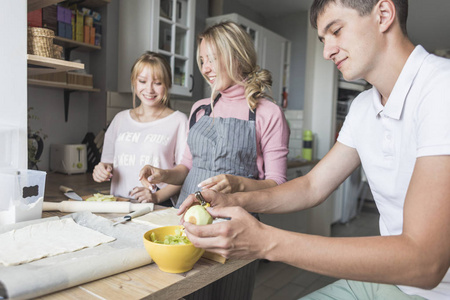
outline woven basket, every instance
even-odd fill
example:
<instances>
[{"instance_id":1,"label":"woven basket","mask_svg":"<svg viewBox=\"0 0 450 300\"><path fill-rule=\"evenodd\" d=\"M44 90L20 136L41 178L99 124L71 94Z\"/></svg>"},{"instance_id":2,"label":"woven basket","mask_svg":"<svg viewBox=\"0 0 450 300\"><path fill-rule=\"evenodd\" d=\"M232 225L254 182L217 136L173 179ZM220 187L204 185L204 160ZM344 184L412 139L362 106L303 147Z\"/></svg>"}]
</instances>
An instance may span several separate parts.
<instances>
[{"instance_id":1,"label":"woven basket","mask_svg":"<svg viewBox=\"0 0 450 300\"><path fill-rule=\"evenodd\" d=\"M42 28L36 27L28 27L28 34L27 53L30 54L36 55L53 58L54 54L53 45L54 31L49 29Z\"/></svg>"},{"instance_id":2,"label":"woven basket","mask_svg":"<svg viewBox=\"0 0 450 300\"><path fill-rule=\"evenodd\" d=\"M53 44L53 58L58 59L62 59L63 47L59 45Z\"/></svg>"}]
</instances>

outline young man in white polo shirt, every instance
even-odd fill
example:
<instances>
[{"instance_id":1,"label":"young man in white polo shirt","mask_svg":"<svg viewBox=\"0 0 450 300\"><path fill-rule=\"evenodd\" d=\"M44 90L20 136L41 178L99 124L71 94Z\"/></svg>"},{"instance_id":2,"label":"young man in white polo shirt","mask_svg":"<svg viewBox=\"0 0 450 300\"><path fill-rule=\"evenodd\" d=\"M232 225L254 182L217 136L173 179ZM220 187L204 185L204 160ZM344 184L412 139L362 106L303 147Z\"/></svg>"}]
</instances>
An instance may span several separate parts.
<instances>
[{"instance_id":1,"label":"young man in white polo shirt","mask_svg":"<svg viewBox=\"0 0 450 300\"><path fill-rule=\"evenodd\" d=\"M360 94L354 101L335 145L309 174L273 188L254 192L226 195L205 190L201 193L212 206L209 210L213 217L229 217L230 221L205 226L185 225L188 238L197 246L228 257L243 258L260 258L287 263L314 272L343 279L305 298L308 299L450 299L450 60L431 55L422 47L413 45L406 35L408 0L315 0L311 8L311 22L318 30L319 39L324 43L324 58L334 62L346 80L366 79L374 87ZM250 216L246 211L265 213L284 213L316 206L326 199L361 163L364 169L380 214L380 237L331 238L288 232L265 225ZM180 209L180 214L196 200L191 195Z\"/></svg>"}]
</instances>

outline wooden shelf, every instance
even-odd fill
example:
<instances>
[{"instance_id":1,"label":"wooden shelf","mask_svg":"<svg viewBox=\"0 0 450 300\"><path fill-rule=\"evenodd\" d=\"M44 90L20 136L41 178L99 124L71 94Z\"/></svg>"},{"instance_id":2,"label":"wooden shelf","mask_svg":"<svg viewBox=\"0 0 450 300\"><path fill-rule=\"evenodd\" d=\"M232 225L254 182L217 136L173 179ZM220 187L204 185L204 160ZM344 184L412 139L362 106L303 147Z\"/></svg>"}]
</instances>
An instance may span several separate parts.
<instances>
[{"instance_id":1,"label":"wooden shelf","mask_svg":"<svg viewBox=\"0 0 450 300\"><path fill-rule=\"evenodd\" d=\"M84 43L60 37L55 37L54 42L64 47L66 60L43 57L35 55L27 54L28 76L60 72L64 72L72 70L84 70L84 64L69 61L70 53L74 48L80 51L86 51L101 50L100 46ZM99 92L100 89L79 85L69 84L61 82L46 81L29 78L27 82L31 85L43 87L64 89L64 105L65 121L68 122L68 116L70 96L71 92ZM27 10L28 12L32 11L63 2L66 4L77 4L81 7L93 8L93 9L108 5L112 0L68 0L64 1L60 0L27 0Z\"/></svg>"},{"instance_id":2,"label":"wooden shelf","mask_svg":"<svg viewBox=\"0 0 450 300\"><path fill-rule=\"evenodd\" d=\"M64 60L45 57L29 54L27 54L28 71L28 75L35 75L51 73L56 72L61 72L73 70L84 70L84 64Z\"/></svg>"},{"instance_id":3,"label":"wooden shelf","mask_svg":"<svg viewBox=\"0 0 450 300\"><path fill-rule=\"evenodd\" d=\"M66 48L75 48L79 51L85 51L85 52L97 50L101 50L101 46L99 46L82 42L77 41L70 39L64 38L59 36L55 36L53 40L54 44L60 45Z\"/></svg>"},{"instance_id":4,"label":"wooden shelf","mask_svg":"<svg viewBox=\"0 0 450 300\"><path fill-rule=\"evenodd\" d=\"M76 3L80 5L80 6L84 6L90 8L96 8L101 7L110 3L112 1L110 0L92 0L76 1L50 0L28 0L28 5L27 10L28 12L48 6L62 2L72 3Z\"/></svg>"},{"instance_id":5,"label":"wooden shelf","mask_svg":"<svg viewBox=\"0 0 450 300\"><path fill-rule=\"evenodd\" d=\"M87 86L70 84L59 82L48 81L33 79L28 79L28 83L29 85L45 87L54 88L64 89L68 90L79 91L94 92L98 92L101 90L100 89L89 87Z\"/></svg>"},{"instance_id":6,"label":"wooden shelf","mask_svg":"<svg viewBox=\"0 0 450 300\"><path fill-rule=\"evenodd\" d=\"M62 0L28 0L28 4L27 9L28 12L32 11L48 6L62 2Z\"/></svg>"},{"instance_id":7,"label":"wooden shelf","mask_svg":"<svg viewBox=\"0 0 450 300\"><path fill-rule=\"evenodd\" d=\"M88 0L80 1L82 2L75 0L70 1L70 0L67 2L73 2L77 3L80 2L79 4L79 6L84 6L90 8L96 8L104 6L110 3L112 1L110 0Z\"/></svg>"}]
</instances>

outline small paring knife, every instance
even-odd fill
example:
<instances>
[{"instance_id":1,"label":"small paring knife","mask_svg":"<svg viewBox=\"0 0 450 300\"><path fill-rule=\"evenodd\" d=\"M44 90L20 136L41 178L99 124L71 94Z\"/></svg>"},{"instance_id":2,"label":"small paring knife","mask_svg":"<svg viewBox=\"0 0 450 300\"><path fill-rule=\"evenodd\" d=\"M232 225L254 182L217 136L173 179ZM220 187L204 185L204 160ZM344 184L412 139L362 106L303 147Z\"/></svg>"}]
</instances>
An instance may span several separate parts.
<instances>
[{"instance_id":1,"label":"small paring knife","mask_svg":"<svg viewBox=\"0 0 450 300\"><path fill-rule=\"evenodd\" d=\"M83 199L70 188L62 185L59 188L64 194L67 197L71 199L79 201L83 201Z\"/></svg>"},{"instance_id":2,"label":"small paring knife","mask_svg":"<svg viewBox=\"0 0 450 300\"><path fill-rule=\"evenodd\" d=\"M141 216L146 214L152 211L151 207L145 207L145 208L138 210L124 216L122 220L119 221L112 224L114 226L118 224L121 224L131 220L133 218Z\"/></svg>"}]
</instances>

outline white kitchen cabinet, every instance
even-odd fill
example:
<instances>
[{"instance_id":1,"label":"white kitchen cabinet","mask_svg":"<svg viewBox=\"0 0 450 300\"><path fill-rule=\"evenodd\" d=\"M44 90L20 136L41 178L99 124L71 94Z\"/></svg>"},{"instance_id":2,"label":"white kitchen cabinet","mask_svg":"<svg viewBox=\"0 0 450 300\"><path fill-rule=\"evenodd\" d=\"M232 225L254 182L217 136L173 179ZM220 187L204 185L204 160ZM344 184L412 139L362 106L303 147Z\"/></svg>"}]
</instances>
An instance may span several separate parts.
<instances>
[{"instance_id":1,"label":"white kitchen cabinet","mask_svg":"<svg viewBox=\"0 0 450 300\"><path fill-rule=\"evenodd\" d=\"M268 225L285 230L303 233L326 236L330 236L331 229L328 223L320 221L324 219L324 207L327 203L322 203L321 205L301 211L281 214L260 214L260 218L262 222ZM295 167L289 167L287 170L287 180L289 181L301 176L306 175L314 166L318 162L313 162L309 164ZM297 192L301 193L301 189ZM277 201L277 199L273 199L273 201ZM329 215L331 212L327 212Z\"/></svg>"},{"instance_id":2,"label":"white kitchen cabinet","mask_svg":"<svg viewBox=\"0 0 450 300\"><path fill-rule=\"evenodd\" d=\"M303 166L305 167L300 167L288 168L287 171L287 180L289 181L298 177L300 177L304 175L310 171L312 167L308 166Z\"/></svg>"},{"instance_id":3,"label":"white kitchen cabinet","mask_svg":"<svg viewBox=\"0 0 450 300\"><path fill-rule=\"evenodd\" d=\"M346 223L357 215L358 191L361 180L361 169L358 168L336 189L333 213L333 223L337 222ZM339 73L338 88L338 97L336 113L336 129L335 136L337 137L346 117L353 99L357 97L359 93L370 87L368 83L362 79L354 82L349 82L344 80L341 73Z\"/></svg>"},{"instance_id":4,"label":"white kitchen cabinet","mask_svg":"<svg viewBox=\"0 0 450 300\"><path fill-rule=\"evenodd\" d=\"M272 74L272 95L277 104L281 105L283 89L288 93L290 54L290 41L283 37L235 13L208 18L205 25L210 26L225 21L232 21L241 25L249 34L252 38L257 52L257 63L261 68L269 70Z\"/></svg>"},{"instance_id":5,"label":"white kitchen cabinet","mask_svg":"<svg viewBox=\"0 0 450 300\"><path fill-rule=\"evenodd\" d=\"M285 230L304 233L313 233L314 230L311 228L309 220L310 220L309 216L310 210L301 211L284 214L260 214L260 218L262 222L268 225ZM287 169L287 180L289 181L298 177L305 175L312 169L313 165L305 165L307 166L292 167Z\"/></svg>"},{"instance_id":6,"label":"white kitchen cabinet","mask_svg":"<svg viewBox=\"0 0 450 300\"><path fill-rule=\"evenodd\" d=\"M146 51L158 52L166 57L171 66L173 85L171 91L173 95L191 96L193 84L193 61L195 60L194 49L195 0L120 0L119 20L118 79L118 92L131 92L130 73L132 67L137 58Z\"/></svg>"}]
</instances>

